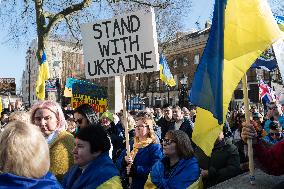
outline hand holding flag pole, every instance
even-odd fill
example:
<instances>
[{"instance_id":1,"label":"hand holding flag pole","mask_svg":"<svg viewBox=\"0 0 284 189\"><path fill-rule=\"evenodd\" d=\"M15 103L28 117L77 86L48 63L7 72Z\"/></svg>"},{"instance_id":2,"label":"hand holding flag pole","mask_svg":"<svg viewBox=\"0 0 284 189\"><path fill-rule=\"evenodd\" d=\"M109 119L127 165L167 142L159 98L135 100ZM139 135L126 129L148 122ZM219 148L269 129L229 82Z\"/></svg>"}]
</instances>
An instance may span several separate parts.
<instances>
[{"instance_id":1,"label":"hand holding flag pole","mask_svg":"<svg viewBox=\"0 0 284 189\"><path fill-rule=\"evenodd\" d=\"M244 98L243 98L245 109L245 116L247 125L250 125L249 109L248 96L247 81L247 77L245 73L242 79L243 92ZM253 152L252 143L252 139L248 139L247 141L248 149L249 167L250 175L250 183L253 185L255 185L255 180L254 167Z\"/></svg>"}]
</instances>

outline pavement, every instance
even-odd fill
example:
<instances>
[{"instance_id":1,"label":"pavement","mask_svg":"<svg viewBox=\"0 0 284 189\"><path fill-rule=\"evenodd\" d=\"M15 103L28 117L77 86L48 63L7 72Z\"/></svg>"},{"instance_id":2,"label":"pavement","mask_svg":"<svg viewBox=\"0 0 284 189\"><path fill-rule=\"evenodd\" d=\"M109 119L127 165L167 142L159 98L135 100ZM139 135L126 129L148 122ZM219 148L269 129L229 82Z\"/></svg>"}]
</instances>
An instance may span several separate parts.
<instances>
[{"instance_id":1,"label":"pavement","mask_svg":"<svg viewBox=\"0 0 284 189\"><path fill-rule=\"evenodd\" d=\"M280 176L275 176L269 175L265 173L258 169L256 169L255 172L256 182L255 180L255 185L251 185L249 179L249 174L248 172L237 176L235 177L218 184L212 187L209 188L212 189L271 189L278 183L282 181L284 181L284 175Z\"/></svg>"}]
</instances>

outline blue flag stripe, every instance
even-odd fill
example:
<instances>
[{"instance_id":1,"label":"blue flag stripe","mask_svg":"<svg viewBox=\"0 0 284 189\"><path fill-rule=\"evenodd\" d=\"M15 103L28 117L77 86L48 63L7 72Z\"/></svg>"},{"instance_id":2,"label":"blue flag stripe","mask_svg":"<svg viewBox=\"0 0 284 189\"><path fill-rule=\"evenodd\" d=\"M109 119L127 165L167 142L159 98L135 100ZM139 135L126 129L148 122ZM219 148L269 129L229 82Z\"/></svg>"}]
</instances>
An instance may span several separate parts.
<instances>
[{"instance_id":1,"label":"blue flag stripe","mask_svg":"<svg viewBox=\"0 0 284 189\"><path fill-rule=\"evenodd\" d=\"M194 78L189 99L192 103L198 106L211 112L216 119L218 119L219 124L223 122L223 74L224 52L224 13L227 0L216 1L214 8L214 13L210 34L199 65L198 66Z\"/></svg>"}]
</instances>

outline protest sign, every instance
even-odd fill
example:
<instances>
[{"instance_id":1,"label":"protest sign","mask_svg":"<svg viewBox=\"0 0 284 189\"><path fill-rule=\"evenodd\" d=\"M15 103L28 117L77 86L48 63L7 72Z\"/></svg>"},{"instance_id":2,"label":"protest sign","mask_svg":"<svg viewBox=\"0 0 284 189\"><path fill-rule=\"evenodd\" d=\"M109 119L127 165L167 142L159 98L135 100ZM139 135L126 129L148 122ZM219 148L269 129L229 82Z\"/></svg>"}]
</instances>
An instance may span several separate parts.
<instances>
[{"instance_id":1,"label":"protest sign","mask_svg":"<svg viewBox=\"0 0 284 189\"><path fill-rule=\"evenodd\" d=\"M72 91L71 104L72 108L75 108L82 104L89 104L93 107L96 112L105 112L107 109L107 88L98 86L93 83L83 81L79 80L71 80L73 81L72 86Z\"/></svg>"},{"instance_id":2,"label":"protest sign","mask_svg":"<svg viewBox=\"0 0 284 189\"><path fill-rule=\"evenodd\" d=\"M16 95L16 87L15 78L0 78L0 92L1 94L12 95Z\"/></svg>"},{"instance_id":3,"label":"protest sign","mask_svg":"<svg viewBox=\"0 0 284 189\"><path fill-rule=\"evenodd\" d=\"M141 11L117 17L107 20L99 21L93 24L85 24L81 25L83 41L84 58L86 79L96 78L137 73L159 71L158 63L159 59L155 19L154 12L152 8L146 11Z\"/></svg>"}]
</instances>

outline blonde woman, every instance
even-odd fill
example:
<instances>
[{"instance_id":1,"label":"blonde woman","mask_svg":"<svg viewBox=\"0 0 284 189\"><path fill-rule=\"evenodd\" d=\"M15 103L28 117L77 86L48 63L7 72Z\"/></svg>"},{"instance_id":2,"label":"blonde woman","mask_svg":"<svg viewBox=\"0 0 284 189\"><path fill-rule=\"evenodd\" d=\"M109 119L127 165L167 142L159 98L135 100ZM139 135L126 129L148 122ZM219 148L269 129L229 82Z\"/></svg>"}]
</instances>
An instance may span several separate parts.
<instances>
[{"instance_id":1,"label":"blonde woman","mask_svg":"<svg viewBox=\"0 0 284 189\"><path fill-rule=\"evenodd\" d=\"M73 156L72 151L74 147L74 139L73 135L66 131L67 125L64 115L61 108L58 103L51 101L40 101L33 106L31 112L31 119L32 123L40 127L42 133L45 137L49 146L50 152L50 171L56 176L58 180L62 180L63 176L73 164Z\"/></svg>"},{"instance_id":2,"label":"blonde woman","mask_svg":"<svg viewBox=\"0 0 284 189\"><path fill-rule=\"evenodd\" d=\"M124 185L128 185L132 188L138 189L142 189L147 179L147 177L150 172L151 168L156 162L162 158L162 152L161 147L157 140L156 136L153 130L153 122L151 118L145 117L138 117L136 122L135 129L135 135L134 139L131 143L131 151L128 157L124 151L121 155L117 163L118 168L120 169ZM127 177L131 177L130 182L127 182Z\"/></svg>"},{"instance_id":3,"label":"blonde woman","mask_svg":"<svg viewBox=\"0 0 284 189\"><path fill-rule=\"evenodd\" d=\"M5 129L0 136L0 189L23 188L61 188L55 177L49 172L48 172L50 164L49 153L49 149L45 139L38 128L32 124L18 121L15 121L8 123Z\"/></svg>"},{"instance_id":4,"label":"blonde woman","mask_svg":"<svg viewBox=\"0 0 284 189\"><path fill-rule=\"evenodd\" d=\"M31 123L30 120L30 114L28 112L22 111L18 111L11 113L9 117L9 122L14 121L21 121L27 123Z\"/></svg>"}]
</instances>

